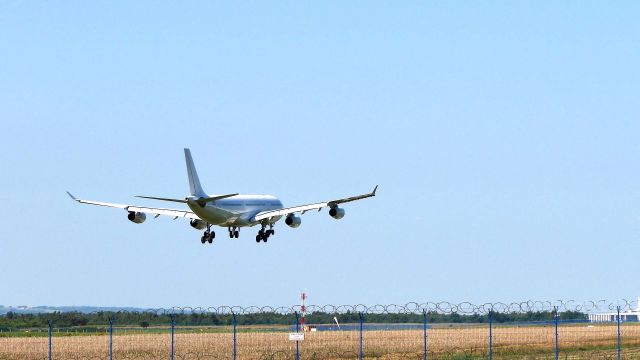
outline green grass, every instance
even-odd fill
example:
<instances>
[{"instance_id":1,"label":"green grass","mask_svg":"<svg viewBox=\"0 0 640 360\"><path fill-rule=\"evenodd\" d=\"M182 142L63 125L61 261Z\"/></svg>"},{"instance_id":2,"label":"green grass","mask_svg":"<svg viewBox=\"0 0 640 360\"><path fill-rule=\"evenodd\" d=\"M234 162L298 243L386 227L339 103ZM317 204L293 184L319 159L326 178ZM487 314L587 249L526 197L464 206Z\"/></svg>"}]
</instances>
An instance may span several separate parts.
<instances>
[{"instance_id":1,"label":"green grass","mask_svg":"<svg viewBox=\"0 0 640 360\"><path fill-rule=\"evenodd\" d=\"M84 327L77 327L52 330L52 337L82 336L108 335L109 331L109 327L82 326ZM129 327L114 326L113 329L114 336L123 335L146 334L170 334L171 327L152 327L144 328L127 326ZM229 326L210 327L182 326L176 326L174 330L176 334L213 333L233 333L233 328ZM48 330L40 328L34 328L30 329L19 329L0 332L0 338L5 337L48 337ZM280 332L289 332L289 326L256 327L237 327L237 333L257 333Z\"/></svg>"}]
</instances>

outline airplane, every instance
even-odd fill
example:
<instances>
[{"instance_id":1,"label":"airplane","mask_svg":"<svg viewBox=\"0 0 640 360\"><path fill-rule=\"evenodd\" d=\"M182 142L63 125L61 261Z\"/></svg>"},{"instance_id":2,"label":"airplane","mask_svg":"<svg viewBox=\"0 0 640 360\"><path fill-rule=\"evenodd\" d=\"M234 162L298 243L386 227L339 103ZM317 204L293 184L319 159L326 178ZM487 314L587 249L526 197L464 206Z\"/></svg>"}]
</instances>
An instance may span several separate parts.
<instances>
[{"instance_id":1,"label":"airplane","mask_svg":"<svg viewBox=\"0 0 640 360\"><path fill-rule=\"evenodd\" d=\"M301 219L296 213L303 214L311 210L320 211L324 208L329 208L329 215L335 219L342 219L346 211L338 205L375 196L378 186L370 193L333 200L298 206L284 208L282 203L277 197L269 195L242 195L238 193L219 195L207 195L202 188L190 150L185 147L184 152L191 195L183 199L177 199L148 196L135 196L139 198L170 202L185 203L192 211L119 204L79 199L67 191L68 196L79 203L123 209L128 212L127 219L134 223L141 224L146 220L146 214L154 214L156 219L162 215L176 218L185 218L190 219L190 226L198 230L205 230L201 238L201 244L212 243L216 233L210 228L214 225L228 228L229 238L238 238L240 228L259 225L260 229L255 237L257 244L262 241L266 243L269 237L275 234L274 224L284 217L285 224L292 228L298 228L301 224Z\"/></svg>"}]
</instances>

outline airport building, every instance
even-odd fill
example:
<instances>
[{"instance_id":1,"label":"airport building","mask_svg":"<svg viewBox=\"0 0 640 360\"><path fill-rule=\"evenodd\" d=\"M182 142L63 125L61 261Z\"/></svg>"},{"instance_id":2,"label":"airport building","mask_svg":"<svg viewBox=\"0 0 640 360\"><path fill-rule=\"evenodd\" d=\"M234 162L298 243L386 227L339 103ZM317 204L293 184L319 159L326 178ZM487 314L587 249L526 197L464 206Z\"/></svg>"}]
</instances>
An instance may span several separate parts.
<instances>
[{"instance_id":1,"label":"airport building","mask_svg":"<svg viewBox=\"0 0 640 360\"><path fill-rule=\"evenodd\" d=\"M617 318L618 314L616 310L615 312L610 312L592 313L588 314L588 318L590 322L617 322ZM638 300L636 308L620 312L620 322L638 322L640 319L640 297Z\"/></svg>"}]
</instances>

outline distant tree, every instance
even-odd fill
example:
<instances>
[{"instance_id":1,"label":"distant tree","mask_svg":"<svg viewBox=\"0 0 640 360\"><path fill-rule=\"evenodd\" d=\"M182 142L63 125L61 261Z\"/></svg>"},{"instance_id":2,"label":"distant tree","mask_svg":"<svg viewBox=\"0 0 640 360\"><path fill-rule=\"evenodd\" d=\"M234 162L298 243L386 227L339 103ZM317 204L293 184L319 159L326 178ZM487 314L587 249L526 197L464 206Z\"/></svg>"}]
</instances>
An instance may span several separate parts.
<instances>
[{"instance_id":1,"label":"distant tree","mask_svg":"<svg viewBox=\"0 0 640 360\"><path fill-rule=\"evenodd\" d=\"M137 324L144 328L151 326L165 325L170 324L170 317L166 315L161 315L151 312L105 312L91 313L69 312L59 312L36 314L23 314L11 312L0 316L0 328L45 328L49 320L56 328L61 328L77 326L101 326L109 323L109 318L114 318L117 325L133 325ZM291 325L295 324L295 316L291 314L283 314L275 312L263 312L259 313L237 314L237 325L267 325L272 324ZM492 319L494 323L525 322L548 322L554 320L554 313L549 310L539 312L495 312ZM233 325L233 316L227 314L223 315L191 314L174 314L175 324L200 326L207 325ZM488 314L469 314L428 312L428 323L488 323ZM370 313L364 315L364 322L369 323L423 323L423 314L389 313ZM314 312L307 315L307 322L313 324L333 324L334 313ZM558 313L560 320L587 320L587 315L581 312L568 311ZM359 313L349 311L336 315L341 323L357 323L359 319Z\"/></svg>"}]
</instances>

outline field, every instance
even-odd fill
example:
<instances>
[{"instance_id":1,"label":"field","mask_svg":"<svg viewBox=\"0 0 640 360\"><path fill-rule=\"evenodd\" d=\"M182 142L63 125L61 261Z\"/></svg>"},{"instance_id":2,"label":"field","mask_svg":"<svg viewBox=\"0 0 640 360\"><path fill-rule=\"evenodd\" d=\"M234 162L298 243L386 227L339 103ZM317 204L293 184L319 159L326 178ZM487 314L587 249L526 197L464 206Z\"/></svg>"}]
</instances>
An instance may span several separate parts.
<instances>
[{"instance_id":1,"label":"field","mask_svg":"<svg viewBox=\"0 0 640 360\"><path fill-rule=\"evenodd\" d=\"M553 359L555 352L555 334L553 325L539 326L495 326L492 331L493 359ZM487 326L470 325L464 326L439 325L428 329L428 359L489 359L489 334ZM581 324L561 327L558 334L560 359L617 359L617 327L611 324L599 325ZM176 359L233 359L233 334L228 326L212 328L177 328L174 341ZM424 340L422 330L375 330L363 332L363 351L365 359L422 359ZM288 340L288 328L265 331L255 328L243 328L237 335L237 359L295 359L296 343ZM145 332L117 331L113 338L113 359L168 359L171 352L171 337L165 328ZM351 359L358 358L360 343L359 331L321 331L306 334L305 340L299 343L301 359ZM108 359L109 349L109 335L104 333L67 336L56 334L53 338L53 359ZM48 338L40 336L0 337L0 360L46 360L48 351ZM622 328L623 359L640 359L640 326L625 324Z\"/></svg>"}]
</instances>

